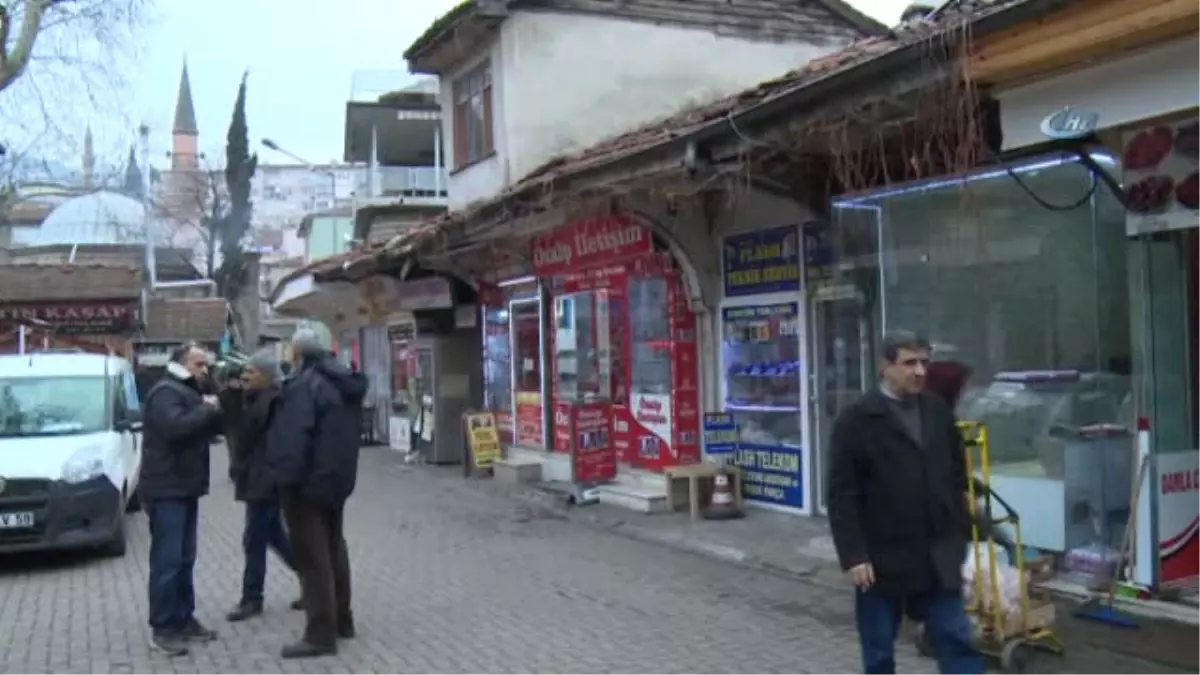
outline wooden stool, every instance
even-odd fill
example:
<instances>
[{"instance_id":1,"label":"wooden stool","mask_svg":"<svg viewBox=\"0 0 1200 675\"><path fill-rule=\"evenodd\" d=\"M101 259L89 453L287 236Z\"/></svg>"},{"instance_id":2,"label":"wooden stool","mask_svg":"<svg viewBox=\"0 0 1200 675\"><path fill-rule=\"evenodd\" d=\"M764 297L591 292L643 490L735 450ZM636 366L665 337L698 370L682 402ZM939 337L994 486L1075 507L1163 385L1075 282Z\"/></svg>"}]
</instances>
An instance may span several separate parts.
<instances>
[{"instance_id":1,"label":"wooden stool","mask_svg":"<svg viewBox=\"0 0 1200 675\"><path fill-rule=\"evenodd\" d=\"M677 480L687 480L688 498L690 516L693 521L700 519L700 480L711 483L716 474L723 469L730 475L732 481L734 504L737 508L743 508L742 479L742 472L737 466L722 466L710 463L698 463L665 468L664 473L667 480L667 499L671 509L675 511L675 484Z\"/></svg>"}]
</instances>

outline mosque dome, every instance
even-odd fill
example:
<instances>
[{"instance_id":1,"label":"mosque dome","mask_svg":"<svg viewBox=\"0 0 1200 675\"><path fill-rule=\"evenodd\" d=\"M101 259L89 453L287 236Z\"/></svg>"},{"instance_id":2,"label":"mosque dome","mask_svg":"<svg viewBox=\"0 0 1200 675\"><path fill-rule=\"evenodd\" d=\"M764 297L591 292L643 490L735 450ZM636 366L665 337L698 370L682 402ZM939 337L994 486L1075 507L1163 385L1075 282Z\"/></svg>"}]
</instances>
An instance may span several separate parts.
<instances>
[{"instance_id":1,"label":"mosque dome","mask_svg":"<svg viewBox=\"0 0 1200 675\"><path fill-rule=\"evenodd\" d=\"M37 234L28 244L35 246L86 244L137 244L146 242L145 207L141 202L119 193L103 190L68 199L58 205L43 222ZM157 234L159 230L155 223L150 223L151 230Z\"/></svg>"}]
</instances>

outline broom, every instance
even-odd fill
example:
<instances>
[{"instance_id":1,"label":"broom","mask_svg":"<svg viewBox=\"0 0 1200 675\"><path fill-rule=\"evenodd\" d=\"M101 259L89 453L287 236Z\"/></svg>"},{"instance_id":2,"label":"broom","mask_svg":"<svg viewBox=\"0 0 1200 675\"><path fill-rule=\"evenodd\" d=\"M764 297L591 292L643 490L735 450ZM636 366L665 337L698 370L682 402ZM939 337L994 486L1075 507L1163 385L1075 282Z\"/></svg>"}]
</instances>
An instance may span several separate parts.
<instances>
[{"instance_id":1,"label":"broom","mask_svg":"<svg viewBox=\"0 0 1200 675\"><path fill-rule=\"evenodd\" d=\"M1141 489L1148 467L1148 457L1141 457L1131 508L1126 524L1122 544L1115 569L1111 578L1107 580L1107 598L1094 597L1080 606L1074 613L1076 617L1123 628L1139 628L1138 623L1129 615L1114 608L1114 600L1119 583L1116 577L1120 575L1133 545ZM1139 435L1135 434L1135 440Z\"/></svg>"}]
</instances>

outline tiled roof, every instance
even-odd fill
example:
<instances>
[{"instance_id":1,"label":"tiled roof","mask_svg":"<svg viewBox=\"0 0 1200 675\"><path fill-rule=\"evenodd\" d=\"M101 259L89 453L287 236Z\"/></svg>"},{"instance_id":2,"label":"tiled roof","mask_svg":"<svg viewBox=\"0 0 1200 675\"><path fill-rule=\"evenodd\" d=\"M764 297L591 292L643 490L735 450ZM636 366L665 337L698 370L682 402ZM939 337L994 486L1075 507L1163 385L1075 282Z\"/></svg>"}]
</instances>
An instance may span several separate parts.
<instances>
[{"instance_id":1,"label":"tiled roof","mask_svg":"<svg viewBox=\"0 0 1200 675\"><path fill-rule=\"evenodd\" d=\"M142 271L140 267L120 265L36 264L0 264L0 302L26 302L44 300L102 300L139 297L142 289Z\"/></svg>"},{"instance_id":2,"label":"tiled roof","mask_svg":"<svg viewBox=\"0 0 1200 675\"><path fill-rule=\"evenodd\" d=\"M209 342L219 340L226 330L229 311L228 302L222 298L152 298L147 301L144 335L144 339L161 341L174 340L182 341L193 340Z\"/></svg>"},{"instance_id":3,"label":"tiled roof","mask_svg":"<svg viewBox=\"0 0 1200 675\"><path fill-rule=\"evenodd\" d=\"M311 272L318 276L334 274L340 268L357 265L368 258L375 259L415 247L444 233L448 226L471 221L482 213L523 196L552 191L556 180L586 169L607 165L641 152L690 135L703 128L722 123L764 103L790 95L823 82L832 82L856 69L961 26L965 20L972 22L1020 5L1031 4L1039 0L972 0L969 10L951 9L941 12L935 21L919 20L901 25L885 34L859 40L842 49L809 61L802 67L738 93L696 106L577 151L550 160L492 198L475 202L458 211L447 213L421 227L406 232L384 245L359 248L336 257L315 262L299 273Z\"/></svg>"}]
</instances>

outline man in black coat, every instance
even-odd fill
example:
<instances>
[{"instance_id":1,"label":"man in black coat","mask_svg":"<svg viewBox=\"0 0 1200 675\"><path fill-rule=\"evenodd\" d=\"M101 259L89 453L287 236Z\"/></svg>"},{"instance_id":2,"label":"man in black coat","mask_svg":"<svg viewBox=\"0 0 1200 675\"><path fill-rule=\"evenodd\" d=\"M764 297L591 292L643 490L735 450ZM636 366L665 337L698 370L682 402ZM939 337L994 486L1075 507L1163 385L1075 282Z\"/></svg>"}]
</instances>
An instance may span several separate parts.
<instances>
[{"instance_id":1,"label":"man in black coat","mask_svg":"<svg viewBox=\"0 0 1200 675\"><path fill-rule=\"evenodd\" d=\"M268 467L280 488L284 516L292 537L294 563L300 577L307 621L302 640L283 649L283 658L304 658L337 652L336 639L353 637L355 631L351 609L349 558L343 531L345 503L355 488L359 449L361 404L367 389L366 377L349 370L321 345L317 335L309 329L297 330L291 344L296 367L293 376L286 381L268 432Z\"/></svg>"},{"instance_id":2,"label":"man in black coat","mask_svg":"<svg viewBox=\"0 0 1200 675\"><path fill-rule=\"evenodd\" d=\"M288 567L294 569L291 545L283 525L276 486L266 466L266 437L280 389L281 374L278 361L270 351L264 350L253 355L242 372L240 390L240 423L227 440L231 449L230 477L235 486L235 499L245 503L245 522L243 536L243 547L245 558L241 598L237 605L226 617L231 622L241 621L262 613L268 549L273 550ZM292 608L300 608L300 601L295 601Z\"/></svg>"},{"instance_id":3,"label":"man in black coat","mask_svg":"<svg viewBox=\"0 0 1200 675\"><path fill-rule=\"evenodd\" d=\"M147 392L143 406L143 456L138 490L148 516L151 539L149 567L149 621L152 631L151 645L172 657L188 653L187 641L212 641L217 635L202 625L194 616L195 604L193 574L196 557L199 498L207 494L209 487L209 444L220 433L221 419L216 397L202 393L202 382L207 376L208 355L205 348L190 343L173 350L164 377Z\"/></svg>"},{"instance_id":4,"label":"man in black coat","mask_svg":"<svg viewBox=\"0 0 1200 675\"><path fill-rule=\"evenodd\" d=\"M837 419L832 432L828 500L830 526L841 565L856 588L856 620L866 673L895 673L894 643L903 612L924 621L941 673L984 673L983 660L971 645L972 631L963 606L961 567L965 559L969 529L964 451L953 412L941 398L924 390L930 354L928 342L905 330L885 334L881 350L879 386L847 409Z\"/></svg>"}]
</instances>

